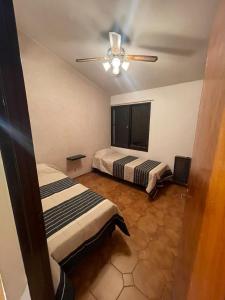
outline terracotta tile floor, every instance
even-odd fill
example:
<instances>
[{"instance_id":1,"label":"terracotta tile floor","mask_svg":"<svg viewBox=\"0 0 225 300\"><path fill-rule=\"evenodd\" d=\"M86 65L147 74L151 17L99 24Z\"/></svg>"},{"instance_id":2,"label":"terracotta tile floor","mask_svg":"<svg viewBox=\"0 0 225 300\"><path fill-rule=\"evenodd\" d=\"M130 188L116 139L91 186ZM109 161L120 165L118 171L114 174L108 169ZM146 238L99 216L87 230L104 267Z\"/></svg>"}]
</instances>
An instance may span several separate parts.
<instances>
[{"instance_id":1,"label":"terracotta tile floor","mask_svg":"<svg viewBox=\"0 0 225 300\"><path fill-rule=\"evenodd\" d=\"M157 300L167 300L171 299L174 273L174 264L177 254L179 241L181 234L183 213L186 189L175 185L171 185L160 192L160 194L154 202L150 202L147 194L142 189L124 182L120 182L105 175L97 173L89 173L77 178L80 182L100 194L116 203L120 209L124 217L131 235L130 237L125 236L118 229L113 233L112 237L106 238L101 245L84 258L72 273L71 278L77 292L76 299L85 300L144 300L148 299Z\"/></svg>"}]
</instances>

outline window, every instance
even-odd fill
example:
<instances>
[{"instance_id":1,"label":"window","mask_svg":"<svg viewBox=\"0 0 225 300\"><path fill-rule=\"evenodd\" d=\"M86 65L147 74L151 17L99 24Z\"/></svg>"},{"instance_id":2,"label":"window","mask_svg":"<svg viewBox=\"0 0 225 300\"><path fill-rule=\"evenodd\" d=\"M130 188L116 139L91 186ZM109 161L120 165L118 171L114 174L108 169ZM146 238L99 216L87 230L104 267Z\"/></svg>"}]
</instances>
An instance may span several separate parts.
<instances>
[{"instance_id":1,"label":"window","mask_svg":"<svg viewBox=\"0 0 225 300\"><path fill-rule=\"evenodd\" d=\"M151 103L134 104L130 105L113 106L111 109L111 144L112 146L125 148L143 151L148 151L149 129L150 117L150 113Z\"/></svg>"}]
</instances>

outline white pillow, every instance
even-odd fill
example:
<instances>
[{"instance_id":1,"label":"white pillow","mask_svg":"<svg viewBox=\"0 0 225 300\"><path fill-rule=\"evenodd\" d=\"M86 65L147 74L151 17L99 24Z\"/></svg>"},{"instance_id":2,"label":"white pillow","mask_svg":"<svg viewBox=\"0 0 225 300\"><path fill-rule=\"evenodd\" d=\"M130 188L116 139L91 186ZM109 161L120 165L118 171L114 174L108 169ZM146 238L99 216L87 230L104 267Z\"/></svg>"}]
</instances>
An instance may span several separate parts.
<instances>
[{"instance_id":1,"label":"white pillow","mask_svg":"<svg viewBox=\"0 0 225 300\"><path fill-rule=\"evenodd\" d=\"M36 167L37 165L37 171L38 173L43 172L47 169L48 169L48 165L44 163L37 163Z\"/></svg>"},{"instance_id":2,"label":"white pillow","mask_svg":"<svg viewBox=\"0 0 225 300\"><path fill-rule=\"evenodd\" d=\"M37 163L37 171L38 175L40 173L51 173L57 171L55 170L59 171L56 166L43 163Z\"/></svg>"},{"instance_id":3,"label":"white pillow","mask_svg":"<svg viewBox=\"0 0 225 300\"><path fill-rule=\"evenodd\" d=\"M100 150L95 153L95 157L97 158L101 158L105 156L106 155L112 154L116 152L116 151L110 148L107 148Z\"/></svg>"}]
</instances>

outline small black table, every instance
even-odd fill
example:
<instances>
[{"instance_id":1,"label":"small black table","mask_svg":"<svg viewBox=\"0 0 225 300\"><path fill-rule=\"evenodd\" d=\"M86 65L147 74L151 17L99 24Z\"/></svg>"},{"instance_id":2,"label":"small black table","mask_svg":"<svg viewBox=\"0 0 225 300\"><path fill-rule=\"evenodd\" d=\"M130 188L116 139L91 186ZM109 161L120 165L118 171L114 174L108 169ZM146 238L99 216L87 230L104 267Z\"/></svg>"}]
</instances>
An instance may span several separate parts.
<instances>
[{"instance_id":1,"label":"small black table","mask_svg":"<svg viewBox=\"0 0 225 300\"><path fill-rule=\"evenodd\" d=\"M86 156L82 154L79 154L65 158L69 161L74 161L80 159L87 157Z\"/></svg>"}]
</instances>

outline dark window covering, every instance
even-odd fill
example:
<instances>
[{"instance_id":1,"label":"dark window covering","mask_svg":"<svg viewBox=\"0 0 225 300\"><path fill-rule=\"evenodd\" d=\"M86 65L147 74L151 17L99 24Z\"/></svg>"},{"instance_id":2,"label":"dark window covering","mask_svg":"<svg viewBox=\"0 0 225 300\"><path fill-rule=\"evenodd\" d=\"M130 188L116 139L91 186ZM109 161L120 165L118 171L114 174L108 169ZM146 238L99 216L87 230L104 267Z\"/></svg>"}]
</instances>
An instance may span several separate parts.
<instances>
[{"instance_id":1,"label":"dark window covering","mask_svg":"<svg viewBox=\"0 0 225 300\"><path fill-rule=\"evenodd\" d=\"M149 131L151 103L150 102L146 103L128 105L114 106L111 109L111 145L117 147L137 150L144 151L148 152Z\"/></svg>"}]
</instances>

